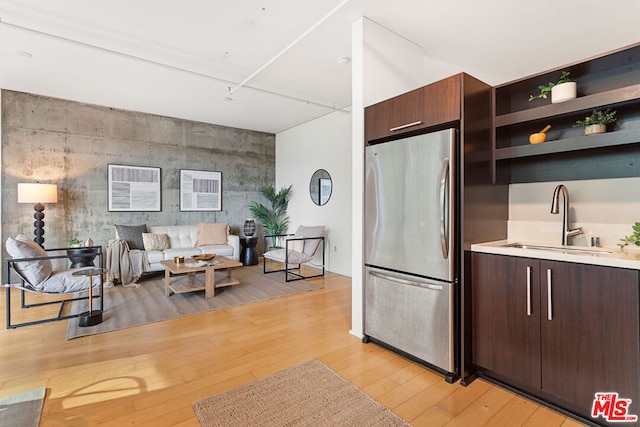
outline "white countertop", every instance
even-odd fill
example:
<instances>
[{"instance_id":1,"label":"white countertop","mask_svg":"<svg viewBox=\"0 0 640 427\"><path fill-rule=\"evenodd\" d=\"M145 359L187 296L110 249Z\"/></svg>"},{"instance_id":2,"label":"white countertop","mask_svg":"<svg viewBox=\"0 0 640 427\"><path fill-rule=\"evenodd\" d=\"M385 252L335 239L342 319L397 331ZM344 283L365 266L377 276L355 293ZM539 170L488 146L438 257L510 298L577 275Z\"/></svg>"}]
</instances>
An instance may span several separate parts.
<instances>
[{"instance_id":1,"label":"white countertop","mask_svg":"<svg viewBox=\"0 0 640 427\"><path fill-rule=\"evenodd\" d=\"M539 242L515 240L502 240L498 241L474 244L471 245L471 251L484 253L525 257L588 264L633 269L640 270L640 251L636 248L627 246L623 251L618 247L613 248L609 247L594 247L576 246L564 247L560 245ZM612 253L608 254L598 255L586 254L578 254L553 250L526 249L504 246L515 243L552 247L585 250L608 251Z\"/></svg>"}]
</instances>

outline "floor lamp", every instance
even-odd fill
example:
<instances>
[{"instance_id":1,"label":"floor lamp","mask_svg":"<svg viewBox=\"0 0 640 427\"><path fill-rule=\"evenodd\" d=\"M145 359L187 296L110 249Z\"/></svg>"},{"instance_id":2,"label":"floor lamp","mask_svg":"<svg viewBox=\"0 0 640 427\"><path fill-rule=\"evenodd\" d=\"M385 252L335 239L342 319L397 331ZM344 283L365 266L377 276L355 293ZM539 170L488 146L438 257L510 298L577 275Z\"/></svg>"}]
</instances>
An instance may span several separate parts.
<instances>
[{"instance_id":1,"label":"floor lamp","mask_svg":"<svg viewBox=\"0 0 640 427\"><path fill-rule=\"evenodd\" d=\"M44 203L57 203L57 184L27 183L18 183L17 194L18 192L18 203L35 203L34 206L35 211L34 216L34 241L44 248L44 212Z\"/></svg>"}]
</instances>

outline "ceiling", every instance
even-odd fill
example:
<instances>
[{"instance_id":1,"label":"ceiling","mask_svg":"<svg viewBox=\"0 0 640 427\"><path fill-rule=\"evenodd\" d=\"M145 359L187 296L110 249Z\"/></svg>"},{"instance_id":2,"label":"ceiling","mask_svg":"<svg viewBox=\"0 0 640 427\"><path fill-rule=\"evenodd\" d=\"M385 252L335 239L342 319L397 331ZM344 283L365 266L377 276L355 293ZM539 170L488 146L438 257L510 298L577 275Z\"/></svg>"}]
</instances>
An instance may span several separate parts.
<instances>
[{"instance_id":1,"label":"ceiling","mask_svg":"<svg viewBox=\"0 0 640 427\"><path fill-rule=\"evenodd\" d=\"M524 3L511 0L452 0L436 2L429 0L213 0L111 0L107 2L91 2L84 0L0 0L0 88L234 127L277 133L335 111L347 109L351 103L351 62L339 63L339 58L351 58L351 23L363 16L423 47L425 56L425 84L446 77L442 71L464 71L492 85L503 83L640 41L637 25L640 8L639 0L617 0L611 8L593 0L532 0Z\"/></svg>"}]
</instances>

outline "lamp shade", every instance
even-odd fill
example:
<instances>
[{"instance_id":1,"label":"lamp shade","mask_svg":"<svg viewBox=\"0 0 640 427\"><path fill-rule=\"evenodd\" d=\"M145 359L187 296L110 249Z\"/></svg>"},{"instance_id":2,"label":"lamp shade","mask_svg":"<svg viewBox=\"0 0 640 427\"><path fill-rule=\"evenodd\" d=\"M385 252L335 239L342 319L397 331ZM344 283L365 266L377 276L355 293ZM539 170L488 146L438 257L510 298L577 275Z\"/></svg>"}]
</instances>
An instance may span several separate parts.
<instances>
[{"instance_id":1,"label":"lamp shade","mask_svg":"<svg viewBox=\"0 0 640 427\"><path fill-rule=\"evenodd\" d=\"M18 203L57 203L57 184L25 183L18 183L17 191L18 195Z\"/></svg>"}]
</instances>

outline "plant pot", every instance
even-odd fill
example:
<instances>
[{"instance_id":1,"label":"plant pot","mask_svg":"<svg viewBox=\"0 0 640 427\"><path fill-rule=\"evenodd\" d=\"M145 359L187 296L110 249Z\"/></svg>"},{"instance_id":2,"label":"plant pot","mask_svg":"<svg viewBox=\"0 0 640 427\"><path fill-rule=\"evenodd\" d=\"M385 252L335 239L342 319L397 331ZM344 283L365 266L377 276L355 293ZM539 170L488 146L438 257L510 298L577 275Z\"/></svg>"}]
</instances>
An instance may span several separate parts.
<instances>
[{"instance_id":1,"label":"plant pot","mask_svg":"<svg viewBox=\"0 0 640 427\"><path fill-rule=\"evenodd\" d=\"M554 86L551 91L551 102L554 104L564 102L573 99L577 98L577 86L576 82L568 82L566 83L562 83Z\"/></svg>"},{"instance_id":2,"label":"plant pot","mask_svg":"<svg viewBox=\"0 0 640 427\"><path fill-rule=\"evenodd\" d=\"M606 125L602 124L593 124L595 125L590 125L585 127L584 132L585 136L588 136L594 134L605 133L606 131Z\"/></svg>"}]
</instances>

